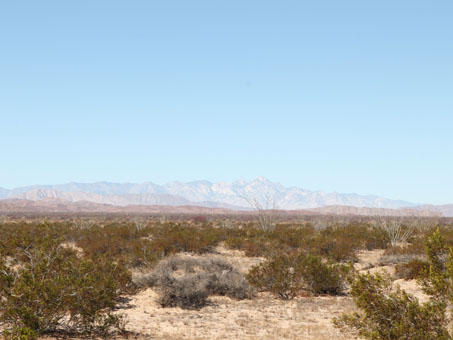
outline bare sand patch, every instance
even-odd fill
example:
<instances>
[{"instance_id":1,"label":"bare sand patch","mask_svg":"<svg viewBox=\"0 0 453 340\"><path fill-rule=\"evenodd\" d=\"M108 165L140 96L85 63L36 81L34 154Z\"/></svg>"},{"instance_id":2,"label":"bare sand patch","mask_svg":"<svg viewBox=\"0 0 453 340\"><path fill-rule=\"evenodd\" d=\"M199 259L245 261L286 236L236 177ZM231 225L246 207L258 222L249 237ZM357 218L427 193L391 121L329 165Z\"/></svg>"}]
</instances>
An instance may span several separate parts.
<instances>
[{"instance_id":1,"label":"bare sand patch","mask_svg":"<svg viewBox=\"0 0 453 340\"><path fill-rule=\"evenodd\" d=\"M288 301L279 300L268 294L260 293L255 299L238 301L225 297L210 297L210 305L200 310L186 310L179 308L162 308L156 301L158 295L151 287L131 298L126 308L121 311L126 315L128 322L127 330L152 337L152 339L179 339L184 340L207 339L223 340L230 339L246 340L261 339L344 339L340 332L332 326L331 319L343 312L350 312L355 308L350 297L303 297Z\"/></svg>"}]
</instances>

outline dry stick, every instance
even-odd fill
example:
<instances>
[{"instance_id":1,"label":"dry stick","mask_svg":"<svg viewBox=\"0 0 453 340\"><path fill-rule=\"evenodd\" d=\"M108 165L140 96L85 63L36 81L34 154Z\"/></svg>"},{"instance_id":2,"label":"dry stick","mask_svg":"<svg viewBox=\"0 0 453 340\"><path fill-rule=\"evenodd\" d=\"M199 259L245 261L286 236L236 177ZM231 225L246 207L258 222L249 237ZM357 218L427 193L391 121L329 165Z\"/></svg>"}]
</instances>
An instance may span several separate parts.
<instances>
[{"instance_id":1,"label":"dry stick","mask_svg":"<svg viewBox=\"0 0 453 340\"><path fill-rule=\"evenodd\" d=\"M269 232L274 230L275 226L275 217L269 209L269 203L272 203L272 210L278 209L274 200L267 196L266 199L267 203L265 208L256 198L252 199L246 198L248 197L240 196L244 199L251 205L258 215L258 224L260 229L265 232Z\"/></svg>"}]
</instances>

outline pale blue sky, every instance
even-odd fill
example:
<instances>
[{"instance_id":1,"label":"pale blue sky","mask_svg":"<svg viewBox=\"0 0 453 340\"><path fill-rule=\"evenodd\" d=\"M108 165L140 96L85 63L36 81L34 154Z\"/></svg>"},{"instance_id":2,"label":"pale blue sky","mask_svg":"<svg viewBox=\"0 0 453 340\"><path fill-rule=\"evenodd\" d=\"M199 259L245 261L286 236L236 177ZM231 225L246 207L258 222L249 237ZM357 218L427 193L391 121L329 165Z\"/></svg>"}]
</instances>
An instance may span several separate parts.
<instances>
[{"instance_id":1,"label":"pale blue sky","mask_svg":"<svg viewBox=\"0 0 453 340\"><path fill-rule=\"evenodd\" d=\"M200 179L229 181L264 176L270 180L314 190L376 194L390 198L429 203L453 203L453 36L453 1L291 1L287 0L125 1L31 1L1 1L0 6L0 142L1 148L0 187L10 188L23 185L97 181L134 182L152 181L159 184L174 180L187 181Z\"/></svg>"}]
</instances>

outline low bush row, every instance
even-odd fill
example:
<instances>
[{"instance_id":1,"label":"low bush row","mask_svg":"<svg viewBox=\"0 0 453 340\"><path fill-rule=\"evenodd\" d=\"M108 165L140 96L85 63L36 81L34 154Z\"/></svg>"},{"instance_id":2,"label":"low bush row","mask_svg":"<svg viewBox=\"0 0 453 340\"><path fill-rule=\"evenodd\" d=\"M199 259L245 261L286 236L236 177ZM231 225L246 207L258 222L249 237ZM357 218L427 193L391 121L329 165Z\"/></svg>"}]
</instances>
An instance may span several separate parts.
<instances>
[{"instance_id":1,"label":"low bush row","mask_svg":"<svg viewBox=\"0 0 453 340\"><path fill-rule=\"evenodd\" d=\"M275 229L271 232L265 232L255 228L250 228L231 231L227 237L225 243L227 247L234 249L243 250L247 256L268 256L273 254L277 251L291 252L296 251L302 251L325 257L338 262L345 262L357 260L357 251L364 249L370 250L375 249L386 249L389 245L389 238L387 234L383 229L364 224L350 224L343 226L333 226L318 230L309 224L296 227L289 225L277 225Z\"/></svg>"}]
</instances>

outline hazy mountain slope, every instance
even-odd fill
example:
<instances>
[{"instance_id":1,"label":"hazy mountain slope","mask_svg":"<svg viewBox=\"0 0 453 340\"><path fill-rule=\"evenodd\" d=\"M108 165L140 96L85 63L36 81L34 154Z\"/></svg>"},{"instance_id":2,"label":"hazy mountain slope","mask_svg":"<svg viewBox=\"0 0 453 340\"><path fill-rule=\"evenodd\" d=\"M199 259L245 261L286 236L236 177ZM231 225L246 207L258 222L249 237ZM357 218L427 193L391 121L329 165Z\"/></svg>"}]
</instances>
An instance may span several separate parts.
<instances>
[{"instance_id":1,"label":"hazy mountain slope","mask_svg":"<svg viewBox=\"0 0 453 340\"><path fill-rule=\"evenodd\" d=\"M220 208L213 208L198 206L179 206L157 205L139 205L119 206L82 201L74 202L70 202L57 199L45 199L36 201L17 199L4 199L0 201L0 214L4 213L8 214L13 213L116 213L127 214L131 213L138 214L171 214L175 213L180 214L237 214L237 211ZM247 213L254 213L252 212L244 212Z\"/></svg>"},{"instance_id":2,"label":"hazy mountain slope","mask_svg":"<svg viewBox=\"0 0 453 340\"><path fill-rule=\"evenodd\" d=\"M199 205L227 207L235 207L241 209L251 209L248 200L257 199L264 206L288 210L307 209L331 205L343 205L361 207L396 209L404 207L415 207L414 203L387 199L369 195L330 193L306 190L296 187L285 187L279 183L274 183L262 177L248 181L240 180L230 183L224 182L212 183L208 181L180 182L170 182L162 186L149 182L139 184L129 183L111 183L107 182L85 183L71 183L59 185L38 185L18 188L8 191L4 197L39 199L36 191L47 192L61 192L56 197L67 199L71 201L80 200L87 200L99 203L106 203L118 205L143 204L155 204L178 205L187 203ZM82 198L81 193L93 194ZM31 196L22 196L27 192L32 192ZM65 197L62 193L69 193ZM54 197L51 193L47 197Z\"/></svg>"},{"instance_id":3,"label":"hazy mountain slope","mask_svg":"<svg viewBox=\"0 0 453 340\"><path fill-rule=\"evenodd\" d=\"M85 201L89 201L89 202L124 206L134 204L153 205L186 205L191 202L181 197L163 194L153 194L149 193L145 194L104 195L87 192L63 192L55 190L49 190L35 189L12 196L12 198L36 201L46 199L58 199L70 202Z\"/></svg>"},{"instance_id":4,"label":"hazy mountain slope","mask_svg":"<svg viewBox=\"0 0 453 340\"><path fill-rule=\"evenodd\" d=\"M154 193L165 193L162 187L151 182L146 182L138 184L134 183L115 183L102 181L104 182L86 183L79 183L73 182L65 184L53 185L35 185L16 188L10 191L10 196L15 196L15 195L33 190L54 190L62 192L81 192L92 193L102 195L116 195L131 194Z\"/></svg>"},{"instance_id":5,"label":"hazy mountain slope","mask_svg":"<svg viewBox=\"0 0 453 340\"><path fill-rule=\"evenodd\" d=\"M415 209L420 210L429 210L438 212L442 214L443 216L448 217L453 217L453 204L448 204L444 205L425 205L416 207Z\"/></svg>"},{"instance_id":6,"label":"hazy mountain slope","mask_svg":"<svg viewBox=\"0 0 453 340\"><path fill-rule=\"evenodd\" d=\"M24 200L37 201L49 199L57 199L61 201L74 202L86 201L101 204L106 204L119 206L140 205L155 205L178 206L183 206L187 205L196 206L202 206L216 208L223 208L240 210L243 208L219 202L211 202L207 201L199 202L192 202L180 196L165 194L154 194L150 193L134 194L112 195L103 195L86 192L63 192L55 190L34 189L29 191L17 194L9 198Z\"/></svg>"},{"instance_id":7,"label":"hazy mountain slope","mask_svg":"<svg viewBox=\"0 0 453 340\"><path fill-rule=\"evenodd\" d=\"M3 198L9 197L8 196L10 192L10 190L4 188L0 188L0 199Z\"/></svg>"},{"instance_id":8,"label":"hazy mountain slope","mask_svg":"<svg viewBox=\"0 0 453 340\"><path fill-rule=\"evenodd\" d=\"M314 191L310 191L295 187L285 187L278 183L271 182L264 178L260 177L251 181L236 181L232 183L221 182L217 183L212 183L205 181L190 182L188 183L174 182L168 183L163 186L167 193L181 196L194 201L208 200L222 202L235 205L249 206L246 199L258 199L264 205L268 198L273 202L277 208L290 210L299 209L307 209L325 206L326 205L348 205L360 207L369 207L397 209L403 207L411 207L416 205L408 202L387 199L369 195L368 196L353 194L327 193Z\"/></svg>"},{"instance_id":9,"label":"hazy mountain slope","mask_svg":"<svg viewBox=\"0 0 453 340\"><path fill-rule=\"evenodd\" d=\"M395 209L373 208L360 207L346 206L324 206L326 207L315 208L311 210L322 214L343 215L366 216L406 216L427 217L431 217L442 216L442 213L430 210L420 209L411 209L407 208Z\"/></svg>"}]
</instances>

